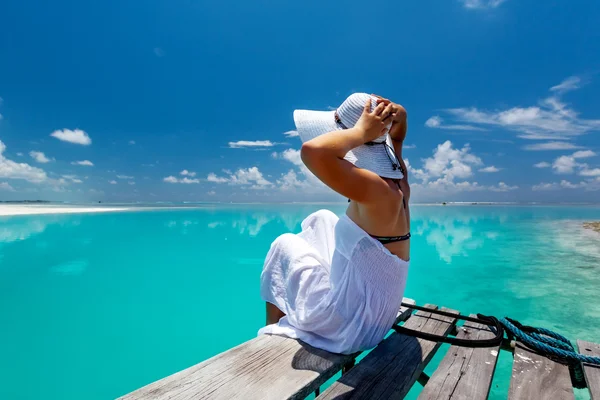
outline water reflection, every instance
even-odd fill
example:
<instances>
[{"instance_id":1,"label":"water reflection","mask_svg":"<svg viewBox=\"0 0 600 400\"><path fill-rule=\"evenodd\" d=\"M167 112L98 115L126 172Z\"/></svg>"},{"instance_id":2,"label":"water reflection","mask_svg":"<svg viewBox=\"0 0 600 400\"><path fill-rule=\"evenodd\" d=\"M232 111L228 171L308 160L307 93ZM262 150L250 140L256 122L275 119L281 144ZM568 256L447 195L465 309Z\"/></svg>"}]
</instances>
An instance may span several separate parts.
<instances>
[{"instance_id":1,"label":"water reflection","mask_svg":"<svg viewBox=\"0 0 600 400\"><path fill-rule=\"evenodd\" d=\"M600 284L600 234L584 229L580 220L561 220L539 223L534 228L534 239L529 242L527 252L529 257L517 260L526 268L521 268L518 274L518 280L513 281L510 286L516 297L525 299L536 298L553 298L557 300L556 306L552 311L543 309L543 312L566 313L576 311L577 315L587 317L588 328L600 334L600 310L596 307L590 307L588 303L577 299L596 298ZM558 299L571 299L578 306L565 309ZM582 330L579 334L585 337L589 337L591 332Z\"/></svg>"},{"instance_id":2,"label":"water reflection","mask_svg":"<svg viewBox=\"0 0 600 400\"><path fill-rule=\"evenodd\" d=\"M222 215L219 220L209 222L206 226L211 229L215 229L221 227L231 227L241 235L246 235L252 237L257 237L263 230L267 226L273 226L277 234L288 232L298 232L302 221L314 210L306 210L306 211L290 209L281 209L283 210L247 212L233 215L229 214Z\"/></svg>"},{"instance_id":3,"label":"water reflection","mask_svg":"<svg viewBox=\"0 0 600 400\"><path fill-rule=\"evenodd\" d=\"M434 247L437 254L442 261L449 263L457 256L468 256L469 252L484 246L487 241L497 240L501 233L496 230L485 228L489 224L494 226L508 220L507 213L495 210L491 213L487 212L474 213L473 209L459 208L436 208L430 207L425 210L415 211L411 229L418 247L419 235L423 238L425 243ZM344 213L344 206L326 207L306 207L276 208L272 211L263 210L250 212L246 210L235 213L217 213L212 216L219 219L209 219L205 226L210 229L224 229L233 228L238 234L251 237L258 237L266 227L271 227L265 235L271 235L273 240L276 235L286 232L298 232L303 219L320 208L329 208L338 214ZM170 221L168 227L180 226L182 222Z\"/></svg>"},{"instance_id":4,"label":"water reflection","mask_svg":"<svg viewBox=\"0 0 600 400\"><path fill-rule=\"evenodd\" d=\"M54 216L51 217L46 216L42 217L22 217L0 218L0 244L26 240L26 239L44 232L49 225L61 222L62 218Z\"/></svg>"},{"instance_id":5,"label":"water reflection","mask_svg":"<svg viewBox=\"0 0 600 400\"><path fill-rule=\"evenodd\" d=\"M417 237L413 241L418 250L418 237L424 238L426 243L435 247L436 252L441 260L450 264L455 257L468 257L471 252L484 246L487 242L496 240L500 235L498 231L488 228L492 226L496 226L500 223L507 221L507 216L505 212L477 213L462 207L446 208L430 208L415 213L411 228L413 235Z\"/></svg>"},{"instance_id":6,"label":"water reflection","mask_svg":"<svg viewBox=\"0 0 600 400\"><path fill-rule=\"evenodd\" d=\"M469 251L482 247L484 243L483 239L479 237L474 237L472 228L468 226L459 226L455 225L454 221L448 221L442 226L438 226L432 225L425 236L427 243L435 246L441 260L450 263L455 256L467 256Z\"/></svg>"},{"instance_id":7,"label":"water reflection","mask_svg":"<svg viewBox=\"0 0 600 400\"><path fill-rule=\"evenodd\" d=\"M260 232L262 228L270 222L278 218L277 214L259 213L254 213L245 218L240 219L232 221L232 227L237 229L240 234L248 233L249 236L257 236Z\"/></svg>"}]
</instances>

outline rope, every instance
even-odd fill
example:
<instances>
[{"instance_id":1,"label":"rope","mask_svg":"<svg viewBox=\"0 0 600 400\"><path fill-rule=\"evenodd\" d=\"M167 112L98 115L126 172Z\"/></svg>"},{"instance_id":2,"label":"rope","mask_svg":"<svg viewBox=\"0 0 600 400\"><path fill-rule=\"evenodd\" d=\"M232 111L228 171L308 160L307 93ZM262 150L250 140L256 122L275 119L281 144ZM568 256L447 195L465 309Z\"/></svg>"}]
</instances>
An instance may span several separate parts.
<instances>
[{"instance_id":1,"label":"rope","mask_svg":"<svg viewBox=\"0 0 600 400\"><path fill-rule=\"evenodd\" d=\"M557 333L547 329L524 326L517 321L505 317L499 320L507 332L510 339L514 337L541 355L561 364L568 365L573 387L580 389L587 387L584 375L582 363L600 366L600 357L595 357L579 354L569 340L563 336Z\"/></svg>"},{"instance_id":2,"label":"rope","mask_svg":"<svg viewBox=\"0 0 600 400\"><path fill-rule=\"evenodd\" d=\"M402 306L431 313L478 323L487 326L495 333L495 337L490 339L476 340L461 339L435 335L405 328L394 324L393 329L397 332L436 342L441 342L464 347L496 347L502 343L505 330L509 341L516 339L537 353L551 360L568 366L573 387L580 389L587 387L584 375L582 363L600 366L600 357L595 357L579 354L575 349L572 343L565 337L551 330L523 325L517 321L506 317L498 319L492 316L477 314L477 318L463 316L443 311L421 307L410 304L402 303Z\"/></svg>"}]
</instances>

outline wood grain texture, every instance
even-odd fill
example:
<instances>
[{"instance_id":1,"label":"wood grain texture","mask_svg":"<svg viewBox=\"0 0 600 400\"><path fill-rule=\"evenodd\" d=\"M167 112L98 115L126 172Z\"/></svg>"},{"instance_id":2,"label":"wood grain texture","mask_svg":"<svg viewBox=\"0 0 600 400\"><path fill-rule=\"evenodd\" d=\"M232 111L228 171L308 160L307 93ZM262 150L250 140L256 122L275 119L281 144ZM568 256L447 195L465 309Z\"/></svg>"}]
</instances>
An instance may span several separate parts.
<instances>
[{"instance_id":1,"label":"wood grain texture","mask_svg":"<svg viewBox=\"0 0 600 400\"><path fill-rule=\"evenodd\" d=\"M474 400L481 399L487 399L496 365L500 347L472 348L456 346L451 346L442 361L421 392L419 399L435 400L446 399ZM457 338L470 340L489 339L495 336L488 326L467 321L462 327L458 327Z\"/></svg>"},{"instance_id":2,"label":"wood grain texture","mask_svg":"<svg viewBox=\"0 0 600 400\"><path fill-rule=\"evenodd\" d=\"M514 353L514 359L508 399L513 400L521 399L526 400L534 399L539 400L570 400L574 399L574 395L567 366L556 363L543 356L533 353L520 343L517 343Z\"/></svg>"},{"instance_id":3,"label":"wood grain texture","mask_svg":"<svg viewBox=\"0 0 600 400\"><path fill-rule=\"evenodd\" d=\"M137 399L269 399L304 398L341 369L344 364L352 360L353 356L328 353L297 341L279 336L263 335L197 365L153 383L123 397L128 400Z\"/></svg>"},{"instance_id":4,"label":"wood grain texture","mask_svg":"<svg viewBox=\"0 0 600 400\"><path fill-rule=\"evenodd\" d=\"M346 364L353 361L357 354L351 355L333 354L313 347L299 341L278 336L262 335L201 363L150 384L120 398L126 400L171 399L169 400L204 399L303 399L334 375ZM398 311L397 322L408 319L412 310L404 307ZM406 304L415 304L413 299L403 299Z\"/></svg>"},{"instance_id":5,"label":"wood grain texture","mask_svg":"<svg viewBox=\"0 0 600 400\"><path fill-rule=\"evenodd\" d=\"M584 372L586 380L591 397L592 400L600 400L600 366L596 366L587 364L584 364ZM597 344L580 340L577 341L579 351L581 354L589 356L600 357L600 344Z\"/></svg>"},{"instance_id":6,"label":"wood grain texture","mask_svg":"<svg viewBox=\"0 0 600 400\"><path fill-rule=\"evenodd\" d=\"M394 332L345 375L343 376L316 399L322 400L327 399L376 399L403 398L417 379L440 345L439 343L424 340ZM439 335L447 335L457 319L419 311L411 317L404 327ZM425 305L429 308L435 309L438 307L431 305ZM459 314L455 310L443 310Z\"/></svg>"}]
</instances>

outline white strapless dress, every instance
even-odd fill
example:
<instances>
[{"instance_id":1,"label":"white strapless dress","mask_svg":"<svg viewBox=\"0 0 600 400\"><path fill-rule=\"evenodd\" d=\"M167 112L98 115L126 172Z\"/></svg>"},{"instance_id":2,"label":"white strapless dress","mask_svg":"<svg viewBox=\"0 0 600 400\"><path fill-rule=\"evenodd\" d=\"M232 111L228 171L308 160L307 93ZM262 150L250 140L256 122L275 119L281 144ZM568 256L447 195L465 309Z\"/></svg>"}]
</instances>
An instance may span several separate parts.
<instances>
[{"instance_id":1,"label":"white strapless dress","mask_svg":"<svg viewBox=\"0 0 600 400\"><path fill-rule=\"evenodd\" d=\"M273 242L266 258L261 278L261 298L275 305L287 315L278 322L260 329L258 333L281 335L301 340L315 347L336 353L350 354L375 347L389 331L396 318L404 293L409 266L409 262L400 259L388 251L381 243L374 239L345 215L340 218L328 210L320 210L308 216L302 223L302 231L298 234L283 234Z\"/></svg>"}]
</instances>

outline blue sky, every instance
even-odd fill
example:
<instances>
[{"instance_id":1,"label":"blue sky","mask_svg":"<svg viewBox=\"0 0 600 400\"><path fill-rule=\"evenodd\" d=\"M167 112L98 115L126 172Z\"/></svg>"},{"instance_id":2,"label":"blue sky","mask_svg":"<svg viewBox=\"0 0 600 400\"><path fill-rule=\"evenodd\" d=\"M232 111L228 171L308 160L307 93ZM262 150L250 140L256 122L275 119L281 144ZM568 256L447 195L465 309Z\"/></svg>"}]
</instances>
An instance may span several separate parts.
<instances>
[{"instance_id":1,"label":"blue sky","mask_svg":"<svg viewBox=\"0 0 600 400\"><path fill-rule=\"evenodd\" d=\"M433 1L329 2L309 0L303 2L166 0L92 2L9 0L0 4L0 199L39 199L81 201L330 201L339 199L310 175L299 159L300 140L294 136L292 114L295 108L326 109L339 105L349 94L359 91L378 93L406 106L410 118L404 157L409 161L413 201L600 201L600 3L596 1L454 0Z\"/></svg>"}]
</instances>

